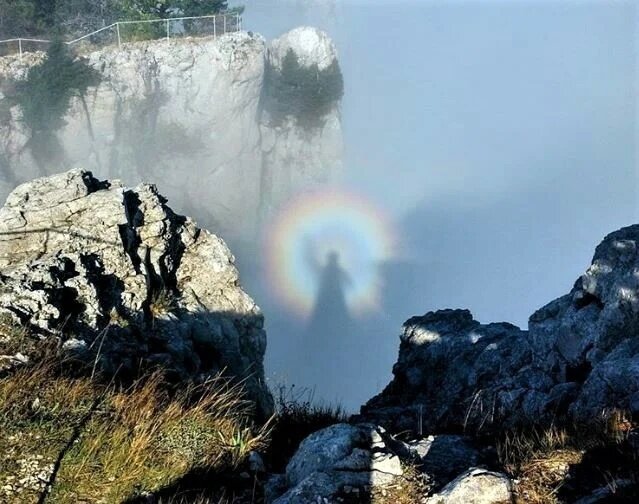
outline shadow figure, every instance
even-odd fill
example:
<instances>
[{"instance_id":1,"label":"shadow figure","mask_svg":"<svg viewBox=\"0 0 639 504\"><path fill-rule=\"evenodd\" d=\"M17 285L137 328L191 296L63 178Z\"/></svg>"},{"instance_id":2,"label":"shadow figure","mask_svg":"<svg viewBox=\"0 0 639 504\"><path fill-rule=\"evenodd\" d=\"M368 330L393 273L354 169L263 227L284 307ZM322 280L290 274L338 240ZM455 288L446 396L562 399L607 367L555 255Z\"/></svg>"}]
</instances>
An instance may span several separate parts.
<instances>
[{"instance_id":1,"label":"shadow figure","mask_svg":"<svg viewBox=\"0 0 639 504\"><path fill-rule=\"evenodd\" d=\"M316 298L308 326L308 331L312 334L325 334L346 333L351 327L353 322L346 301L346 289L352 285L352 281L346 270L341 267L339 260L339 253L332 251L327 254L326 262L319 272L319 286Z\"/></svg>"}]
</instances>

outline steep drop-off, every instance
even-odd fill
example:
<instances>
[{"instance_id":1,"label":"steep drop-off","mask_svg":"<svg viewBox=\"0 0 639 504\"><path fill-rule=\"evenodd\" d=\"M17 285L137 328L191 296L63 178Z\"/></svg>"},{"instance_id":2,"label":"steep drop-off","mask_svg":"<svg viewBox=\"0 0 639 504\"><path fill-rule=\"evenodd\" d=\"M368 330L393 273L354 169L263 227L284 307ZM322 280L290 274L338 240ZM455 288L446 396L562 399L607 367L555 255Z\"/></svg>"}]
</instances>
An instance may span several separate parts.
<instances>
[{"instance_id":1,"label":"steep drop-off","mask_svg":"<svg viewBox=\"0 0 639 504\"><path fill-rule=\"evenodd\" d=\"M83 99L75 99L64 120L66 124L56 134L61 152L38 164L30 148L30 132L22 120L20 108L10 102L11 91L44 56L40 53L0 58L0 100L3 116L0 126L0 160L3 178L0 197L4 198L16 184L38 176L78 167L91 170L99 176L122 179L131 184L153 179L177 207L202 219L229 238L251 238L258 224L292 194L335 179L341 170L342 138L338 98L312 127L300 124L292 115L275 124L263 107L270 72L278 71L287 53L292 50L303 67L323 69L337 61L336 49L325 33L305 26L292 31L269 44L258 34L240 32L213 38L190 38L169 42L162 40L125 44L120 48L112 46L83 55L90 66L99 71L102 82Z\"/></svg>"}]
</instances>

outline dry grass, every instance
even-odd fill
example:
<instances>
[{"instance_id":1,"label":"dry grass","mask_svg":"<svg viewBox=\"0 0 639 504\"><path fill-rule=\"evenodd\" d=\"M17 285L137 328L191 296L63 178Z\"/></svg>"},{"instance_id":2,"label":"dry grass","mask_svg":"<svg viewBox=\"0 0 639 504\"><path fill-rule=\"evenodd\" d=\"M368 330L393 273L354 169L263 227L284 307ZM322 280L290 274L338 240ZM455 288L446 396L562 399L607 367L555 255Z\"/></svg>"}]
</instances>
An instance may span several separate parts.
<instances>
[{"instance_id":1,"label":"dry grass","mask_svg":"<svg viewBox=\"0 0 639 504\"><path fill-rule=\"evenodd\" d=\"M558 493L565 482L571 468L582 463L587 452L597 448L617 445L625 440L632 427L628 415L620 411L603 412L601 417L591 424L563 429L552 427L545 429L529 429L525 431L512 431L505 434L497 443L498 459L505 469L516 481L517 502L529 504L555 504L561 502Z\"/></svg>"},{"instance_id":2,"label":"dry grass","mask_svg":"<svg viewBox=\"0 0 639 504\"><path fill-rule=\"evenodd\" d=\"M160 289L153 297L149 306L149 310L153 319L164 316L172 312L176 307L176 301L171 292L165 289Z\"/></svg>"},{"instance_id":3,"label":"dry grass","mask_svg":"<svg viewBox=\"0 0 639 504\"><path fill-rule=\"evenodd\" d=\"M296 390L294 386L287 388L283 386L278 389L276 400L276 414L273 421L270 439L270 445L266 453L266 460L273 472L284 472L286 465L297 449L302 440L311 434L328 426L347 421L347 416L339 406L333 406L329 404L321 404L314 401L313 391L309 389Z\"/></svg>"},{"instance_id":4,"label":"dry grass","mask_svg":"<svg viewBox=\"0 0 639 504\"><path fill-rule=\"evenodd\" d=\"M420 503L426 494L428 489L422 475L414 466L408 465L403 465L404 474L399 477L391 484L382 488L373 489L370 499L370 504L386 504L390 503L397 504L413 504Z\"/></svg>"},{"instance_id":5,"label":"dry grass","mask_svg":"<svg viewBox=\"0 0 639 504\"><path fill-rule=\"evenodd\" d=\"M243 400L240 388L220 379L170 394L159 373L143 379L126 390L95 384L86 378L74 379L56 375L52 366L42 365L36 368L23 369L0 382L0 415L5 435L0 437L0 449L4 456L0 464L0 501L10 503L35 502L45 486L58 459L60 464L48 501L53 503L90 502L118 503L143 492L151 492L171 484L195 469L233 470L251 450L263 447L266 439L265 428L256 432L251 426L249 404Z\"/></svg>"},{"instance_id":6,"label":"dry grass","mask_svg":"<svg viewBox=\"0 0 639 504\"><path fill-rule=\"evenodd\" d=\"M26 328L18 324L7 314L0 314L0 355L13 355L20 352L30 352L34 348L35 340L31 336Z\"/></svg>"}]
</instances>

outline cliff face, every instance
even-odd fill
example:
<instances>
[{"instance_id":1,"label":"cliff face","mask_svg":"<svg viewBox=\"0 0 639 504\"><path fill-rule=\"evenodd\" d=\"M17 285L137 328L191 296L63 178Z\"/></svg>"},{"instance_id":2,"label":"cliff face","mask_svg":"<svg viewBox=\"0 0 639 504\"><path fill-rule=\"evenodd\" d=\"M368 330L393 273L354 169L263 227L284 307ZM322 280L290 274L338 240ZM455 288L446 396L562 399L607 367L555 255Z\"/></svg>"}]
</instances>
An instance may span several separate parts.
<instances>
[{"instance_id":1,"label":"cliff face","mask_svg":"<svg viewBox=\"0 0 639 504\"><path fill-rule=\"evenodd\" d=\"M300 28L274 41L271 48L261 36L244 32L229 34L217 38L187 39L168 43L164 41L141 42L106 48L86 55L88 63L100 72L103 81L82 100L76 99L65 119L66 125L57 133L62 153L43 162L35 159L29 146L29 132L21 122L19 107L9 107L0 126L0 149L5 177L2 197L19 182L76 167L91 170L99 176L124 179L128 184L153 179L176 206L198 216L229 237L251 237L257 223L292 193L312 185L329 181L339 172L342 144L338 102L328 111L317 126L311 129L301 127L293 117L276 126L266 119L262 105L269 65L278 65L284 50L293 49L302 65L321 67L336 61L336 50L326 35L312 28ZM6 86L25 77L28 68L42 59L42 55L32 54L20 61L16 55L0 59L0 82Z\"/></svg>"}]
</instances>

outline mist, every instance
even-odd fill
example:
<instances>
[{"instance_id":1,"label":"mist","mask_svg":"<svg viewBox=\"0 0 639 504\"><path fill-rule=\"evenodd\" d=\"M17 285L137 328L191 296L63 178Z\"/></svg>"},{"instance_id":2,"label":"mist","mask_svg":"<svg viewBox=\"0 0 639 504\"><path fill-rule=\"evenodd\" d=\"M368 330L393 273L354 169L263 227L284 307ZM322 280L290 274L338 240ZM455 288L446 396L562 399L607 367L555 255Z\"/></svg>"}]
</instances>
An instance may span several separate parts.
<instances>
[{"instance_id":1,"label":"mist","mask_svg":"<svg viewBox=\"0 0 639 504\"><path fill-rule=\"evenodd\" d=\"M246 3L245 25L270 37L303 23L326 29L337 45L346 88L342 106L345 148L345 187L364 194L390 217L399 242L394 259L378 266L383 285L379 309L360 317L352 317L340 329L341 308L324 304L326 324L291 323L291 312L271 298L260 274L244 274L244 281L265 311L269 344L265 366L273 382L312 388L316 398L340 403L352 411L386 384L398 353L400 324L410 316L441 308L469 308L481 322L508 321L526 328L529 314L569 289L589 264L594 248L607 233L637 220L636 135L636 43L637 7L635 2L305 2L253 2Z\"/></svg>"},{"instance_id":2,"label":"mist","mask_svg":"<svg viewBox=\"0 0 639 504\"><path fill-rule=\"evenodd\" d=\"M639 15L636 1L491 1L246 0L229 2L231 6L245 5L242 27L270 40L302 24L325 30L336 44L344 83L341 111L344 151L341 180L316 198L300 193L283 202L280 214L262 221L254 234L235 235L220 224L254 220L260 203L239 211L249 201L266 199L260 193L256 159L260 132L254 116L259 96L239 112L219 99L222 113L213 120L193 105L186 116L198 124L181 124L178 120L188 107L162 102L163 90L153 88L123 122L121 137L130 136L126 152L96 175L124 179L125 183L154 182L175 210L188 215L226 240L236 256L242 284L264 312L268 344L265 367L271 391L338 405L351 413L388 383L398 354L400 327L407 318L441 308L468 308L481 323L507 321L525 328L532 312L566 292L589 265L595 247L607 233L637 221L637 60ZM200 73L207 96L223 97L226 75ZM287 250L276 256L291 218L297 226L296 259ZM230 189L211 187L216 168L228 169ZM86 135L84 119L72 124L70 137ZM126 164L124 155L142 160L146 172ZM16 181L8 168L0 183L13 186ZM109 148L114 139L89 139ZM143 180L153 167L159 180ZM175 164L161 164L167 151ZM229 116L237 123L230 129L223 121ZM186 97L202 99L198 88ZM156 129L165 136L148 141ZM17 174L25 180L40 174ZM171 80L176 97L181 87ZM314 218L328 216L318 227ZM156 122L161 107L166 117Z\"/></svg>"}]
</instances>

